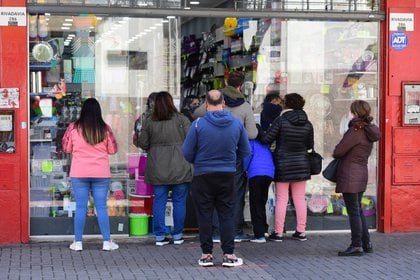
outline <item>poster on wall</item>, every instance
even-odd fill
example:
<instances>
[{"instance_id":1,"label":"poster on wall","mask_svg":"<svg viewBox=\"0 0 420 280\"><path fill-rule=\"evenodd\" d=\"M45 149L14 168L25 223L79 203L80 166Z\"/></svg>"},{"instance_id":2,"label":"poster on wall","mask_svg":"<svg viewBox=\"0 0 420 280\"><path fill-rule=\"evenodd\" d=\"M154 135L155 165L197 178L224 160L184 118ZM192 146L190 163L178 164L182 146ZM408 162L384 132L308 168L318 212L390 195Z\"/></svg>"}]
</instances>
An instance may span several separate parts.
<instances>
[{"instance_id":1,"label":"poster on wall","mask_svg":"<svg viewBox=\"0 0 420 280\"><path fill-rule=\"evenodd\" d=\"M19 88L0 88L0 109L3 108L19 108Z\"/></svg>"}]
</instances>

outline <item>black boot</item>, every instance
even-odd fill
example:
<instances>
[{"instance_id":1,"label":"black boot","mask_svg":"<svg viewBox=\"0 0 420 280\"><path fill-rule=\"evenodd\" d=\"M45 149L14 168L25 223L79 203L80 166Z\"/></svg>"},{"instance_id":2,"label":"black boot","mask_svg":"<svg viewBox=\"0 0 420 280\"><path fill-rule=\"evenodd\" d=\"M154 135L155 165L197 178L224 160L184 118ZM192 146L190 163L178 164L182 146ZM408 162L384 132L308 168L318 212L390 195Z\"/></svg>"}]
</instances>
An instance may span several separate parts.
<instances>
[{"instance_id":1,"label":"black boot","mask_svg":"<svg viewBox=\"0 0 420 280\"><path fill-rule=\"evenodd\" d=\"M361 256L363 255L363 251L362 247L357 247L349 246L345 251L339 252L338 251L338 256Z\"/></svg>"},{"instance_id":2,"label":"black boot","mask_svg":"<svg viewBox=\"0 0 420 280\"><path fill-rule=\"evenodd\" d=\"M373 253L373 247L371 242L370 241L366 243L363 243L362 247L364 252L367 253Z\"/></svg>"}]
</instances>

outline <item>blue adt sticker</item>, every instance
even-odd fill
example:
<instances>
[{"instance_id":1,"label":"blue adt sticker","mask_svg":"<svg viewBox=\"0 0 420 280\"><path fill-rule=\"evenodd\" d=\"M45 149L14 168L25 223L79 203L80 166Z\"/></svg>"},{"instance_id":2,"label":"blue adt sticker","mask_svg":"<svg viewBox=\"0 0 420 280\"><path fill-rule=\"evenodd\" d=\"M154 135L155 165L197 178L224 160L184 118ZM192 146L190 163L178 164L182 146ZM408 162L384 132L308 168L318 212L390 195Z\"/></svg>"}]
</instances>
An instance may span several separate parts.
<instances>
[{"instance_id":1,"label":"blue adt sticker","mask_svg":"<svg viewBox=\"0 0 420 280\"><path fill-rule=\"evenodd\" d=\"M391 47L395 50L402 50L406 48L408 44L408 37L406 33L397 31L397 32L392 33L390 39L390 43Z\"/></svg>"}]
</instances>

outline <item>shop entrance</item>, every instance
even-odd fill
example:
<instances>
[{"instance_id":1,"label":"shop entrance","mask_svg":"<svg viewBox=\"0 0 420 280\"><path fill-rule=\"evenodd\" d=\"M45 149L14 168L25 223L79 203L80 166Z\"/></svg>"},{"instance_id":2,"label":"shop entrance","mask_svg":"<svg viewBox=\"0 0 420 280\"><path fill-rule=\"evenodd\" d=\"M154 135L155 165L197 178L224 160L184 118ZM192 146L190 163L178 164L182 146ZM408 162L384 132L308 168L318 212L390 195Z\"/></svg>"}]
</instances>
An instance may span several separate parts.
<instances>
[{"instance_id":1,"label":"shop entrance","mask_svg":"<svg viewBox=\"0 0 420 280\"><path fill-rule=\"evenodd\" d=\"M167 16L150 18L111 16L100 16L96 14L56 14L36 13L29 17L29 51L31 123L30 235L73 235L74 202L68 176L70 158L61 151L61 138L68 123L77 118L83 98L93 96L100 101L106 121L116 130L119 152L111 158L112 183L108 202L112 234L129 234L129 214L151 215L150 208L144 207L134 214L129 202L139 197L134 197L139 177L131 163L141 152L132 143L134 122L146 109L147 96L154 91L166 90L172 94L180 111L187 96L196 96L201 99L207 90L223 87L225 78L230 71L239 70L245 73L246 81L243 92L253 107L257 122L264 98L269 92L276 91L281 95L296 91L306 98L305 109L314 125L316 151L323 155L325 167L331 159L332 150L347 128L349 105L353 99L363 99L369 102L374 110L374 117L378 120L378 22L303 20L283 20L279 18L203 17L192 18ZM348 228L345 208L341 196L334 193L334 186L317 174L307 183L308 230L332 230ZM376 228L377 152L376 146L369 162L369 186L363 201L370 228ZM85 234L99 234L99 229L96 223L94 205L89 203L90 211L85 230ZM294 230L294 208L291 200L288 210L287 230ZM186 228L194 230L197 226L194 215L187 218ZM273 219L274 195L271 191L267 208ZM145 206L152 204L152 196L147 195L140 197ZM250 220L246 204L245 220Z\"/></svg>"}]
</instances>

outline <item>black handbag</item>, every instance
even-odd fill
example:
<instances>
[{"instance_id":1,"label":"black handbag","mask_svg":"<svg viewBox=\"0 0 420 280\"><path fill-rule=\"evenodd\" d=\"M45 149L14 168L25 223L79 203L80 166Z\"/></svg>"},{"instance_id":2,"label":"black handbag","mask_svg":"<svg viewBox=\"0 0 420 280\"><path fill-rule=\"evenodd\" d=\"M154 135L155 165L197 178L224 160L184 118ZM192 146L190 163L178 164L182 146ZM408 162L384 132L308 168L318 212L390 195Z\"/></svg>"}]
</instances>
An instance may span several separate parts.
<instances>
[{"instance_id":1,"label":"black handbag","mask_svg":"<svg viewBox=\"0 0 420 280\"><path fill-rule=\"evenodd\" d=\"M322 156L316 152L312 148L312 152L309 152L308 155L310 166L311 175L316 175L320 173L322 169Z\"/></svg>"},{"instance_id":2,"label":"black handbag","mask_svg":"<svg viewBox=\"0 0 420 280\"><path fill-rule=\"evenodd\" d=\"M337 169L339 164L339 160L335 158L335 159L332 160L323 171L322 173L323 177L330 181L335 183L337 180L337 175L336 177Z\"/></svg>"}]
</instances>

